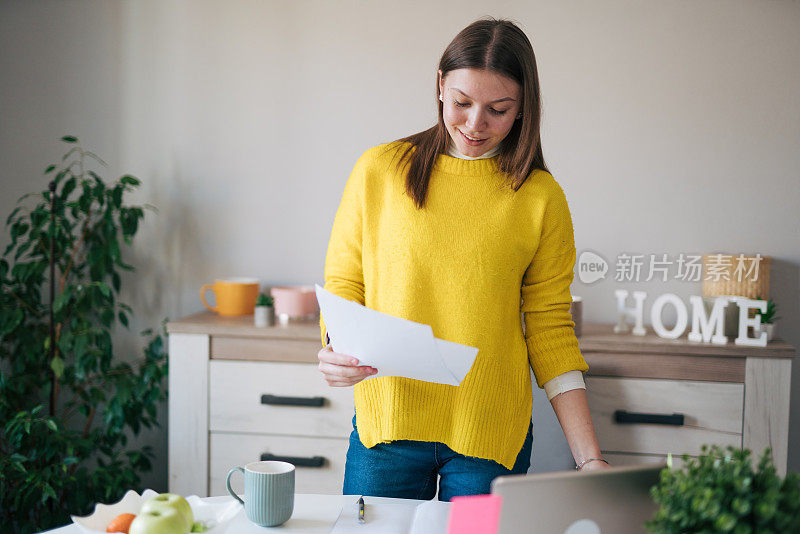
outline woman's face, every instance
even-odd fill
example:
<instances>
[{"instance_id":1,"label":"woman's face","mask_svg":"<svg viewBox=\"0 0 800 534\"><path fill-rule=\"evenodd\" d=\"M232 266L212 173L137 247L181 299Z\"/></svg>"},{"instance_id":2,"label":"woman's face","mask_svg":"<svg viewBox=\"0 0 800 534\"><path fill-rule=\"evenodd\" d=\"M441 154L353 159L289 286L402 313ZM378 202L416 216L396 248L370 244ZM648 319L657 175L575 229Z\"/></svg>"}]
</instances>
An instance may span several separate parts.
<instances>
[{"instance_id":1,"label":"woman's face","mask_svg":"<svg viewBox=\"0 0 800 534\"><path fill-rule=\"evenodd\" d=\"M521 87L517 82L503 75L480 69L463 68L449 71L443 80L441 69L439 73L439 88L440 98L443 102L443 121L458 151L469 157L478 157L498 145L510 131L521 109Z\"/></svg>"}]
</instances>

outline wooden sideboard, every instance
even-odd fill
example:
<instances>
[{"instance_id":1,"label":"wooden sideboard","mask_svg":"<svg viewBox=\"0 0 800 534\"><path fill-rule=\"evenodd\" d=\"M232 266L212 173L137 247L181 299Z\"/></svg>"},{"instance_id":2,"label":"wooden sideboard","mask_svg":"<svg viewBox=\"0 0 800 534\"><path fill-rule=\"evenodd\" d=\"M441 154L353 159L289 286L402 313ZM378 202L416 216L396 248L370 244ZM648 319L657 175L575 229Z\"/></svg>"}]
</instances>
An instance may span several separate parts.
<instances>
[{"instance_id":1,"label":"wooden sideboard","mask_svg":"<svg viewBox=\"0 0 800 534\"><path fill-rule=\"evenodd\" d=\"M658 337L649 330L647 336L615 335L610 325L584 324L583 335L579 340L581 351L589 366L586 379L589 404L601 448L612 463L627 464L663 460L667 453L698 455L702 444L712 443L750 448L757 455L770 446L777 471L785 475L787 467L791 368L795 348L778 338L764 347L737 346L731 341L725 345L690 342L684 337L672 340Z\"/></svg>"},{"instance_id":2,"label":"wooden sideboard","mask_svg":"<svg viewBox=\"0 0 800 534\"><path fill-rule=\"evenodd\" d=\"M352 388L329 388L317 368L317 353L321 347L318 323L313 321L263 328L254 327L252 316L226 318L203 312L167 324L169 339L169 490L180 494L225 495L225 478L230 468L260 459L285 458L297 465L296 487L299 493L340 493L353 411ZM759 451L771 445L778 470L785 473L788 442L790 368L795 349L781 340L760 348L699 344L686 341L612 334L610 325L584 324L580 347L590 367L586 380L591 412L603 452L615 465L661 460L668 452L697 454L702 443L716 443L747 447ZM241 491L241 477L233 476L234 489ZM644 418L645 423L617 422Z\"/></svg>"},{"instance_id":3,"label":"wooden sideboard","mask_svg":"<svg viewBox=\"0 0 800 534\"><path fill-rule=\"evenodd\" d=\"M352 388L330 388L317 369L317 354L321 347L318 321L301 322L262 328L253 326L253 317L219 317L206 311L167 324L169 343L169 433L168 437L169 491L204 496L226 494L225 479L230 468L262 459L284 459L296 464L296 491L300 493L340 493L354 405ZM231 479L234 490L242 491L243 477L236 475Z\"/></svg>"}]
</instances>

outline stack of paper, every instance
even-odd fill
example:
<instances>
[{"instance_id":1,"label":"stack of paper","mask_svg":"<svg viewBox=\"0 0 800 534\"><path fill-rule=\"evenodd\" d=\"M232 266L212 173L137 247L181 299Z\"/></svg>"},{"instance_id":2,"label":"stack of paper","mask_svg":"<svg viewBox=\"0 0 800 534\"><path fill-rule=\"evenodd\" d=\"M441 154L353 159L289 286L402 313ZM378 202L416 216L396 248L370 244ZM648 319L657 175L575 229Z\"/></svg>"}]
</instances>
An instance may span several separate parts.
<instances>
[{"instance_id":1,"label":"stack of paper","mask_svg":"<svg viewBox=\"0 0 800 534\"><path fill-rule=\"evenodd\" d=\"M382 313L340 297L316 285L316 293L320 308L330 339L333 351L358 358L361 365L368 365L377 369L378 373L369 377L397 376L456 386L460 385L470 369L478 352L478 348L435 338L431 326Z\"/></svg>"}]
</instances>

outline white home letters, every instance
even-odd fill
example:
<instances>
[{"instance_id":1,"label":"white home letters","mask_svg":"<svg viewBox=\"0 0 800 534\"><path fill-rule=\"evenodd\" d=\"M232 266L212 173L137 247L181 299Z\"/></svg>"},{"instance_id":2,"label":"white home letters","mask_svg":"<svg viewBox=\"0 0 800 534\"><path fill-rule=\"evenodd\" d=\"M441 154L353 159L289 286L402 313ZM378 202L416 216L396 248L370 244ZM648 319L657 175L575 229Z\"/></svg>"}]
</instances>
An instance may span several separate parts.
<instances>
[{"instance_id":1,"label":"white home letters","mask_svg":"<svg viewBox=\"0 0 800 534\"><path fill-rule=\"evenodd\" d=\"M628 294L628 290L616 290L615 294L617 301L617 309L618 315L625 315L634 319L635 323L632 333L635 335L645 335L646 331L643 325L644 302L648 293L641 291L634 291L633 296L635 303L634 308L626 308L625 303Z\"/></svg>"},{"instance_id":2,"label":"white home letters","mask_svg":"<svg viewBox=\"0 0 800 534\"><path fill-rule=\"evenodd\" d=\"M757 327L760 323L760 315L752 319L748 317L750 309L757 309L762 313L766 313L767 301L742 298L716 297L709 317L701 297L693 295L689 297L692 308L692 328L688 336L689 341L719 344L727 344L727 338L724 334L724 309L733 301L739 308L739 320L738 335L733 342L737 345L754 346L767 346L767 335L764 331L756 338L747 337L747 326ZM651 308L651 320L655 333L662 338L675 339L683 335L688 324L688 310L681 298L672 293L665 293L656 298ZM643 291L633 291L635 305L631 308L626 307L628 290L619 289L615 291L618 316L632 317L635 322L632 335L646 335L643 325L644 302L648 295ZM668 304L674 306L677 314L677 320L673 329L667 329L663 324L661 317L664 306Z\"/></svg>"}]
</instances>

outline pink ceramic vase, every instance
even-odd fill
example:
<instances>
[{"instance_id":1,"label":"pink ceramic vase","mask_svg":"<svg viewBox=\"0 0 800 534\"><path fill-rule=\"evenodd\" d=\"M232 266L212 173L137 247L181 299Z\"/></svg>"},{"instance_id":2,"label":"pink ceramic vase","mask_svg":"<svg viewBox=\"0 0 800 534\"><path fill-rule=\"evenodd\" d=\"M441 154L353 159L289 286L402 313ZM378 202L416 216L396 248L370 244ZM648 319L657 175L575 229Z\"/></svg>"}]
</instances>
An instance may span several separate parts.
<instances>
[{"instance_id":1,"label":"pink ceramic vase","mask_svg":"<svg viewBox=\"0 0 800 534\"><path fill-rule=\"evenodd\" d=\"M315 290L313 286L279 286L271 288L271 295L274 299L274 304L275 312L280 320L285 320L297 318L303 318L314 315L318 313L318 305Z\"/></svg>"}]
</instances>

